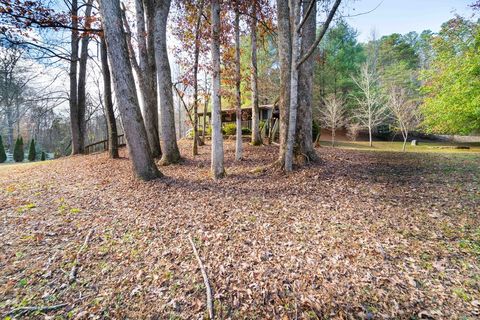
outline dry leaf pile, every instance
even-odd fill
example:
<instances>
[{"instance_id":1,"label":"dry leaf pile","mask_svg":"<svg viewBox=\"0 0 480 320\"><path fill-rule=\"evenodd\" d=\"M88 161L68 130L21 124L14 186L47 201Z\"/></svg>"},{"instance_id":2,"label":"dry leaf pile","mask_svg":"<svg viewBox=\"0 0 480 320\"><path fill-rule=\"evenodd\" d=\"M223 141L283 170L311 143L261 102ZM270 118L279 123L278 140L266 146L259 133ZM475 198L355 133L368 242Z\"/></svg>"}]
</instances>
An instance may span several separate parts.
<instances>
[{"instance_id":1,"label":"dry leaf pile","mask_svg":"<svg viewBox=\"0 0 480 320\"><path fill-rule=\"evenodd\" d=\"M277 150L275 146L245 147L245 161L234 163L233 142L226 142L227 178L217 182L209 178L209 146L200 148L201 155L195 158L187 156L183 163L161 168L166 177L158 181L140 182L134 178L128 159L111 160L104 154L70 157L35 166L22 166L0 172L0 313L2 317L16 308L61 305L53 310L28 312L27 317L55 316L72 319L201 319L207 316L204 282L188 236L192 237L204 265L213 290L216 318L224 319L479 319L480 313L480 155L411 154L348 151L326 148L318 149L323 163L303 167L288 175L263 169L276 158ZM181 142L182 154L190 154L190 142Z\"/></svg>"}]
</instances>

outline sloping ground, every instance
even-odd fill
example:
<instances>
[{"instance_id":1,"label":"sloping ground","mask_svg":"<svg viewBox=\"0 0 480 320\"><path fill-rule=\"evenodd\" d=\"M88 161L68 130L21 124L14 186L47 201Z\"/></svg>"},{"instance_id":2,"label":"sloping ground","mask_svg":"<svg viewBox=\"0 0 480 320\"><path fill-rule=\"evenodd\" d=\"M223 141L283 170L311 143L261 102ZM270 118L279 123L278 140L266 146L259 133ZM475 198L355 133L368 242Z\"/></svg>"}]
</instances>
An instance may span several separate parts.
<instances>
[{"instance_id":1,"label":"sloping ground","mask_svg":"<svg viewBox=\"0 0 480 320\"><path fill-rule=\"evenodd\" d=\"M233 163L233 143L227 142L228 177L218 183L209 179L209 147L202 147L200 157L188 157L183 164L162 168L167 178L152 182L138 182L132 175L128 159L109 160L105 154L68 158L34 166L17 166L0 172L0 244L0 311L2 315L18 307L68 304L46 314L67 318L198 319L206 316L205 293L202 277L187 237L192 236L206 267L214 293L216 314L219 319L321 319L396 318L472 319L480 317L480 155L412 154L346 151L324 148L318 150L324 163L303 168L288 176L260 170L261 166L275 160L276 147L246 147L246 160L239 165ZM81 253L75 282L69 285L69 275L77 254L91 229L93 233L88 244ZM189 146L184 141L183 154L190 154ZM30 317L44 317L31 312Z\"/></svg>"}]
</instances>

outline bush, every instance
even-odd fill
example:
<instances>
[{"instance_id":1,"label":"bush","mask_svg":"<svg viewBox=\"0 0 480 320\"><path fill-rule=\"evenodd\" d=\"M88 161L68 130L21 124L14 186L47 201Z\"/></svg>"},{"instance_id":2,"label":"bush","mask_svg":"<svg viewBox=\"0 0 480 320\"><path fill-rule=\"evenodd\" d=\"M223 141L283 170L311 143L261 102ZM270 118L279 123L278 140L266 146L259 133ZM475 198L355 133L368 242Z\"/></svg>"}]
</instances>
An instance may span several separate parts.
<instances>
[{"instance_id":1,"label":"bush","mask_svg":"<svg viewBox=\"0 0 480 320\"><path fill-rule=\"evenodd\" d=\"M252 133L251 129L247 127L243 127L242 130L242 135L250 135Z\"/></svg>"},{"instance_id":2,"label":"bush","mask_svg":"<svg viewBox=\"0 0 480 320\"><path fill-rule=\"evenodd\" d=\"M223 130L224 134L229 135L235 135L236 133L236 124L232 123L227 123L226 125L225 123Z\"/></svg>"},{"instance_id":3,"label":"bush","mask_svg":"<svg viewBox=\"0 0 480 320\"><path fill-rule=\"evenodd\" d=\"M32 162L35 161L36 156L35 143L34 139L32 139L29 147L28 160Z\"/></svg>"},{"instance_id":4,"label":"bush","mask_svg":"<svg viewBox=\"0 0 480 320\"><path fill-rule=\"evenodd\" d=\"M46 156L45 152L42 151L41 156L41 161L45 161L46 160Z\"/></svg>"},{"instance_id":5,"label":"bush","mask_svg":"<svg viewBox=\"0 0 480 320\"><path fill-rule=\"evenodd\" d=\"M15 144L13 157L15 162L23 162L24 158L24 149L23 138L21 137L17 138L17 139Z\"/></svg>"},{"instance_id":6,"label":"bush","mask_svg":"<svg viewBox=\"0 0 480 320\"><path fill-rule=\"evenodd\" d=\"M5 149L3 143L2 137L0 135L0 163L1 163L5 162L7 158L6 155Z\"/></svg>"}]
</instances>

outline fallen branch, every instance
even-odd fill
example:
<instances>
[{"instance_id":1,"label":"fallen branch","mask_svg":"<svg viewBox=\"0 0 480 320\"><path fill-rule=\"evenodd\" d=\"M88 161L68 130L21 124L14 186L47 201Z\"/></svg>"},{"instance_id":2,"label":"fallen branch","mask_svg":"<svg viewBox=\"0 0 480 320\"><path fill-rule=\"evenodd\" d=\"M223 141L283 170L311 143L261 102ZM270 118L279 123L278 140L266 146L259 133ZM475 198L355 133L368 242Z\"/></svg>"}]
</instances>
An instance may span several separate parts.
<instances>
[{"instance_id":1,"label":"fallen branch","mask_svg":"<svg viewBox=\"0 0 480 320\"><path fill-rule=\"evenodd\" d=\"M46 306L40 306L22 307L15 309L3 315L3 318L6 318L10 316L22 316L32 312L44 312L53 311L64 307L68 305L69 304L58 304L60 305Z\"/></svg>"},{"instance_id":2,"label":"fallen branch","mask_svg":"<svg viewBox=\"0 0 480 320\"><path fill-rule=\"evenodd\" d=\"M209 318L212 320L214 319L214 311L213 306L212 291L206 271L204 266L198 253L194 243L190 236L188 236L188 239L191 244L193 250L199 265L203 277L205 288L206 286L207 306L208 311L209 315Z\"/></svg>"},{"instance_id":3,"label":"fallen branch","mask_svg":"<svg viewBox=\"0 0 480 320\"><path fill-rule=\"evenodd\" d=\"M70 284L74 282L75 282L78 270L80 263L81 254L87 247L91 237L95 229L91 229L87 235L83 244L78 251L73 265L71 271L69 275L69 282Z\"/></svg>"}]
</instances>

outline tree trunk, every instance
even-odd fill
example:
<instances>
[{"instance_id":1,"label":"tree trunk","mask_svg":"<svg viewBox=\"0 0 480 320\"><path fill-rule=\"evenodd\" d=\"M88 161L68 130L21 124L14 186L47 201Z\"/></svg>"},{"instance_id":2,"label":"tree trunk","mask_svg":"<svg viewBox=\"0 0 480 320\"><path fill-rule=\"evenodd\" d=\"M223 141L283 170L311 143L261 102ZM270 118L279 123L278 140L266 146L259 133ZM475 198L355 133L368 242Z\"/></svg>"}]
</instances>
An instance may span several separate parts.
<instances>
[{"instance_id":1,"label":"tree trunk","mask_svg":"<svg viewBox=\"0 0 480 320\"><path fill-rule=\"evenodd\" d=\"M295 155L299 162L305 161L317 161L318 157L313 146L312 127L312 110L313 88L313 83L315 58L313 54L300 66L299 73L298 98L298 109L297 120L296 141L294 151ZM301 33L301 49L302 55L306 54L309 48L314 44L316 35L316 3L315 3L308 17L303 25ZM304 16L310 4L310 1L302 1Z\"/></svg>"},{"instance_id":2,"label":"tree trunk","mask_svg":"<svg viewBox=\"0 0 480 320\"><path fill-rule=\"evenodd\" d=\"M118 104L121 118L128 144L129 153L133 163L135 171L138 177L144 180L150 180L162 176L155 164L149 148L147 136L134 86L134 78L127 48L127 44L122 26L121 10L119 0L113 1L100 1L100 9L103 20L105 39L107 46L107 50L112 69L113 81Z\"/></svg>"},{"instance_id":3,"label":"tree trunk","mask_svg":"<svg viewBox=\"0 0 480 320\"><path fill-rule=\"evenodd\" d=\"M369 129L369 146L371 147L373 146L372 139L372 129L369 125L368 131Z\"/></svg>"},{"instance_id":4,"label":"tree trunk","mask_svg":"<svg viewBox=\"0 0 480 320\"><path fill-rule=\"evenodd\" d=\"M211 0L212 30L211 48L212 62L212 100L211 121L212 131L211 154L211 171L214 179L218 179L224 177L224 161L223 138L221 127L221 97L220 58L220 7L219 0Z\"/></svg>"},{"instance_id":5,"label":"tree trunk","mask_svg":"<svg viewBox=\"0 0 480 320\"><path fill-rule=\"evenodd\" d=\"M160 138L162 154L161 163L165 165L179 162L180 158L180 153L177 145L175 124L173 98L171 72L167 51L166 34L166 29L171 0L156 1L155 14L155 58L157 70L157 79L159 98L159 108L160 118L159 122Z\"/></svg>"},{"instance_id":6,"label":"tree trunk","mask_svg":"<svg viewBox=\"0 0 480 320\"><path fill-rule=\"evenodd\" d=\"M252 1L252 13L250 18L251 46L251 80L252 102L252 137L251 141L252 145L261 145L262 141L260 135L260 130L259 125L260 119L259 110L258 87L258 79L257 56L257 14L257 5L256 0Z\"/></svg>"},{"instance_id":7,"label":"tree trunk","mask_svg":"<svg viewBox=\"0 0 480 320\"><path fill-rule=\"evenodd\" d=\"M408 131L405 131L404 135L403 133L404 137L404 142L402 147L402 151L405 152L406 148L406 145L408 137Z\"/></svg>"},{"instance_id":8,"label":"tree trunk","mask_svg":"<svg viewBox=\"0 0 480 320\"><path fill-rule=\"evenodd\" d=\"M80 129L78 149L79 153L83 153L85 144L86 132L86 121L85 117L86 113L86 73L88 57L88 46L90 38L88 34L84 34L81 40L81 49L79 61L78 86L77 108L78 112L78 120L77 118L79 129ZM85 13L85 29L89 29L91 25L90 18L92 10L92 6L93 0L89 0L86 4Z\"/></svg>"},{"instance_id":9,"label":"tree trunk","mask_svg":"<svg viewBox=\"0 0 480 320\"><path fill-rule=\"evenodd\" d=\"M239 162L242 158L242 122L241 99L241 78L240 45L240 19L239 4L239 0L235 0L235 21L234 25L235 41L235 65L236 105L236 137L235 160ZM258 122L255 121L253 117L252 128L257 127L257 136L258 134ZM252 130L252 144L254 141L254 135ZM253 79L253 73L252 75L252 81ZM252 83L252 89L254 86ZM253 55L253 49L252 52ZM252 60L253 63L253 57Z\"/></svg>"},{"instance_id":10,"label":"tree trunk","mask_svg":"<svg viewBox=\"0 0 480 320\"><path fill-rule=\"evenodd\" d=\"M335 128L333 127L331 131L332 137L332 147L336 146L335 145Z\"/></svg>"},{"instance_id":11,"label":"tree trunk","mask_svg":"<svg viewBox=\"0 0 480 320\"><path fill-rule=\"evenodd\" d=\"M155 157L159 157L161 153L160 143L158 131L158 119L156 83L155 78L155 66L153 36L153 21L154 15L152 11L154 10L151 0L145 0L145 3L140 0L136 0L136 13L137 35L139 58L139 67L142 73L138 75L141 91L140 96L142 100L142 113L152 154ZM147 22L145 22L145 10L147 14Z\"/></svg>"},{"instance_id":12,"label":"tree trunk","mask_svg":"<svg viewBox=\"0 0 480 320\"><path fill-rule=\"evenodd\" d=\"M201 0L198 8L198 12L195 30L195 37L194 60L193 74L194 76L193 82L194 92L194 106L193 129L194 134L193 137L193 151L192 149L193 156L198 155L198 147L200 140L198 133L198 74L199 62L200 44L201 22L203 11L204 2L205 1Z\"/></svg>"},{"instance_id":13,"label":"tree trunk","mask_svg":"<svg viewBox=\"0 0 480 320\"><path fill-rule=\"evenodd\" d=\"M288 0L277 0L278 26L278 45L280 69L280 95L279 108L280 114L279 137L279 143L280 143L278 163L280 167L284 167L285 156L287 137L288 123L290 104L290 88L291 66L291 53L292 49L291 42L290 19L290 12L288 4Z\"/></svg>"},{"instance_id":14,"label":"tree trunk","mask_svg":"<svg viewBox=\"0 0 480 320\"><path fill-rule=\"evenodd\" d=\"M69 73L70 91L69 101L71 130L72 142L71 141L72 150L71 154L73 155L81 153L81 143L80 139L81 131L79 124L78 99L77 75L78 65L79 38L78 31L78 0L72 0L71 7L72 30L71 31L71 44L70 67Z\"/></svg>"},{"instance_id":15,"label":"tree trunk","mask_svg":"<svg viewBox=\"0 0 480 320\"><path fill-rule=\"evenodd\" d=\"M102 70L104 89L104 104L107 126L108 140L108 144L109 154L112 159L119 158L118 147L118 136L115 116L114 113L112 97L111 82L110 70L108 62L107 50L105 40L102 36L101 41L101 58Z\"/></svg>"},{"instance_id":16,"label":"tree trunk","mask_svg":"<svg viewBox=\"0 0 480 320\"><path fill-rule=\"evenodd\" d=\"M295 139L297 117L298 101L298 77L299 71L297 67L297 63L300 57L300 40L301 40L299 32L296 31L300 20L300 2L297 0L290 0L290 7L293 11L293 19L290 20L294 22L293 26L291 67L290 90L290 104L288 128L285 156L285 164L284 169L288 172L293 170L293 151Z\"/></svg>"}]
</instances>

